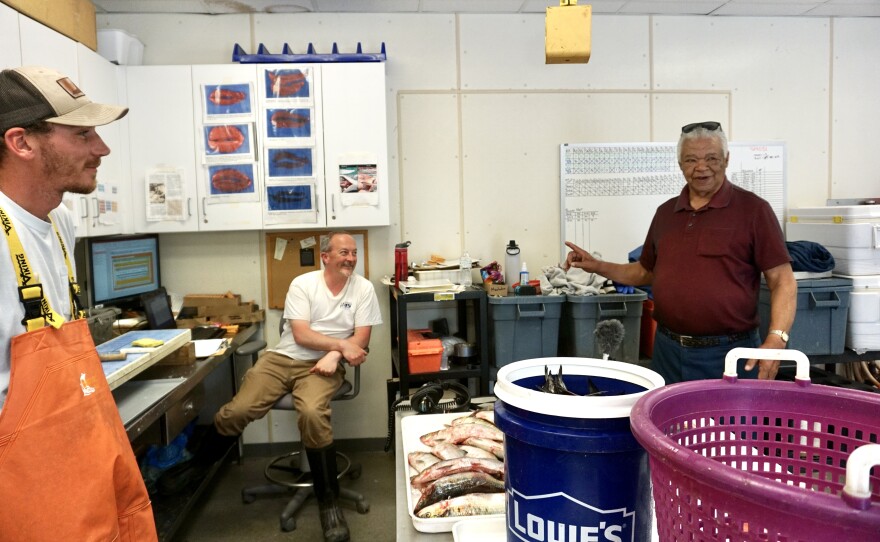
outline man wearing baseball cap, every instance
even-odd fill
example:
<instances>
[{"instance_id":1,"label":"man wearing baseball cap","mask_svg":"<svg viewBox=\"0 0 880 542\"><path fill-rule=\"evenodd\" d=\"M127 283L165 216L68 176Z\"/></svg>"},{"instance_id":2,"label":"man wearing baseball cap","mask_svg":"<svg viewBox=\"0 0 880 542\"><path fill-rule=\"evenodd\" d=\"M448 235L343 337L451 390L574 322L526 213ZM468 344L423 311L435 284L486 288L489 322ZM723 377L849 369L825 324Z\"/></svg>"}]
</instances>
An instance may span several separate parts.
<instances>
[{"instance_id":1,"label":"man wearing baseball cap","mask_svg":"<svg viewBox=\"0 0 880 542\"><path fill-rule=\"evenodd\" d=\"M4 234L0 244L0 410L0 516L4 539L33 541L66 540L117 540L152 541L157 539L150 500L84 319L79 319L75 265L72 254L75 241L73 214L61 202L65 192L88 194L96 188L98 166L110 151L94 128L119 119L129 111L125 107L92 103L71 79L47 67L22 67L0 71L0 225Z\"/></svg>"}]
</instances>

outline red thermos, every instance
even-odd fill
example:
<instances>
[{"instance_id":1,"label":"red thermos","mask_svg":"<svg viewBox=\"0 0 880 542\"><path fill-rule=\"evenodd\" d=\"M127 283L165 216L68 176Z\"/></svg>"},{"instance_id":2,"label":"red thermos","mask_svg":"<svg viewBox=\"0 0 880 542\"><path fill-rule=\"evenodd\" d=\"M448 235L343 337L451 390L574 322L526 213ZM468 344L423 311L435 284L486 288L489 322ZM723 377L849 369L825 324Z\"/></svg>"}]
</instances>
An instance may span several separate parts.
<instances>
[{"instance_id":1,"label":"red thermos","mask_svg":"<svg viewBox=\"0 0 880 542\"><path fill-rule=\"evenodd\" d=\"M408 252L407 248L412 242L407 241L395 245L395 270L394 281L395 287L399 287L399 283L402 281L406 281L408 277Z\"/></svg>"}]
</instances>

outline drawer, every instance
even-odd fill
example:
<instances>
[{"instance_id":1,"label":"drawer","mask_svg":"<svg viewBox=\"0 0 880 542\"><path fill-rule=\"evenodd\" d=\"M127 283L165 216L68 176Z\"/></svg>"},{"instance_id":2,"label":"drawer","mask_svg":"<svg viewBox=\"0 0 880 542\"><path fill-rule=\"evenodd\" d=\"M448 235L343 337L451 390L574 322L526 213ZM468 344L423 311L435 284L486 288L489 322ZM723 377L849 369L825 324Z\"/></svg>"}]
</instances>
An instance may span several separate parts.
<instances>
[{"instance_id":1,"label":"drawer","mask_svg":"<svg viewBox=\"0 0 880 542\"><path fill-rule=\"evenodd\" d=\"M205 399L205 391L204 384L200 383L179 401L172 405L165 413L162 418L162 444L166 445L172 441L190 422L196 418L204 405Z\"/></svg>"}]
</instances>

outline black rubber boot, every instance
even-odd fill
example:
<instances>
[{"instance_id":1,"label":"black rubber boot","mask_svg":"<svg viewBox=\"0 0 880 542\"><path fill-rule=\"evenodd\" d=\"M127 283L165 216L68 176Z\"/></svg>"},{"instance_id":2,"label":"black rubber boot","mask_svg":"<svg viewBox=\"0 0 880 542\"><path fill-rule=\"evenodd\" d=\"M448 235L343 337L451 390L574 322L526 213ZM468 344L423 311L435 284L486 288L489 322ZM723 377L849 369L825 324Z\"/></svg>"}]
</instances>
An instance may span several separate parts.
<instances>
[{"instance_id":1,"label":"black rubber boot","mask_svg":"<svg viewBox=\"0 0 880 542\"><path fill-rule=\"evenodd\" d=\"M348 542L350 538L349 530L341 509L338 504L339 487L338 483L335 445L332 444L326 447L318 449L305 448L312 474L315 494L318 502L321 521L325 542Z\"/></svg>"},{"instance_id":2,"label":"black rubber boot","mask_svg":"<svg viewBox=\"0 0 880 542\"><path fill-rule=\"evenodd\" d=\"M157 488L163 495L171 495L179 493L189 486L192 482L203 479L214 464L223 458L232 445L236 442L239 436L225 436L218 433L215 427L212 423L208 429L193 457L187 461L173 466L164 471L157 481Z\"/></svg>"}]
</instances>

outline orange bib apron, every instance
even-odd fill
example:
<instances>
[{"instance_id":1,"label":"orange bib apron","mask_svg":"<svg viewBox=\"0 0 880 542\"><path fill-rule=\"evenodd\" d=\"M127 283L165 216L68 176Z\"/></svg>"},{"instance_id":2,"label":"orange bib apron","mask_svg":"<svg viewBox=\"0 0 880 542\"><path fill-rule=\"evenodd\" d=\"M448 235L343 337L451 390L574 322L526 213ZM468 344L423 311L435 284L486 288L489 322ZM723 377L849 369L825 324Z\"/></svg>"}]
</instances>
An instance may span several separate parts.
<instances>
[{"instance_id":1,"label":"orange bib apron","mask_svg":"<svg viewBox=\"0 0 880 542\"><path fill-rule=\"evenodd\" d=\"M90 542L154 542L157 538L150 500L85 320L64 321L64 317L52 310L29 263L13 222L0 207L0 219L18 280L19 297L25 310L22 323L27 332L12 338L10 345L10 379L6 401L0 414L0 540L20 542L63 541ZM71 314L76 315L76 296L78 290L69 256L60 233L55 229L68 271L71 294Z\"/></svg>"},{"instance_id":2,"label":"orange bib apron","mask_svg":"<svg viewBox=\"0 0 880 542\"><path fill-rule=\"evenodd\" d=\"M63 324L61 328L46 327L14 337L11 344L11 374L8 395L0 419L0 539L20 541L116 541L125 542L158 540L148 494L99 360L85 319Z\"/></svg>"}]
</instances>

